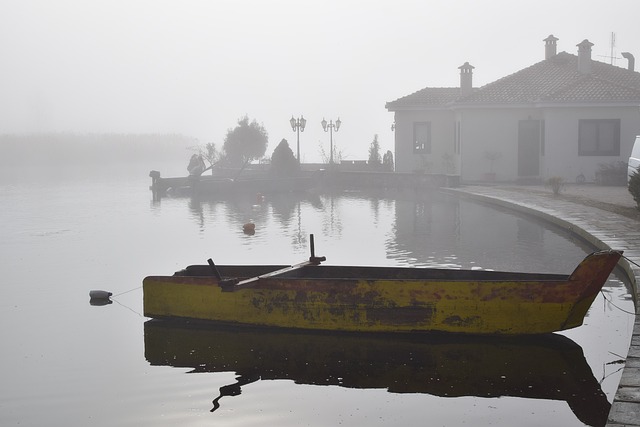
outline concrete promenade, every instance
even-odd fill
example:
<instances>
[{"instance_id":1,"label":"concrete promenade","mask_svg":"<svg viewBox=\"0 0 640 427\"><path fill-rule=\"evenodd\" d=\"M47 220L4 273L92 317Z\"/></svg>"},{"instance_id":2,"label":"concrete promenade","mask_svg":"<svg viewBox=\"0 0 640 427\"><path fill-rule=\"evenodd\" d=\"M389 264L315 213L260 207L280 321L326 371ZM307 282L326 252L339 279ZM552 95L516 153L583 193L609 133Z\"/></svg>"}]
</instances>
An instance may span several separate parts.
<instances>
[{"instance_id":1,"label":"concrete promenade","mask_svg":"<svg viewBox=\"0 0 640 427\"><path fill-rule=\"evenodd\" d=\"M568 185L558 195L554 195L551 190L542 186L523 186L510 184L500 185L490 185L466 185L453 189L444 189L443 191L458 193L462 196L489 202L541 217L560 226L590 242L599 249L622 249L631 262L623 258L619 262L628 275L632 285L636 303L636 318L630 346L620 383L609 415L607 427L640 426L640 321L638 288L640 283L640 216L634 215L636 204L626 187L606 187L591 185Z\"/></svg>"}]
</instances>

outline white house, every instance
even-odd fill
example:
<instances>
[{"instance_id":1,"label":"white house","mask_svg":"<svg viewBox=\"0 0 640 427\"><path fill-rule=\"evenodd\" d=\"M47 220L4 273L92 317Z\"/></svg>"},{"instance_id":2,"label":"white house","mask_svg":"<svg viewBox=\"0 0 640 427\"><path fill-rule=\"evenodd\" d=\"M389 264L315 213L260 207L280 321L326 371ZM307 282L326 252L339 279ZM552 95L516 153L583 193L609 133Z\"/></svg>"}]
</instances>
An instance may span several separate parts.
<instances>
[{"instance_id":1,"label":"white house","mask_svg":"<svg viewBox=\"0 0 640 427\"><path fill-rule=\"evenodd\" d=\"M588 181L595 180L596 172L604 165L614 166L619 161L626 162L630 154L635 135L640 134L640 73L634 71L634 59L631 54L622 53L628 60L628 69L596 61L591 58L592 43L586 40L577 45L578 55L555 51L557 39L552 34L545 39L545 60L479 88L472 87L473 67L468 62L460 67L460 88L426 88L386 104L386 108L395 115L395 152L396 172L424 171L434 173L458 173L464 181L496 179L502 181L537 180L558 176L569 182L584 178Z\"/></svg>"}]
</instances>

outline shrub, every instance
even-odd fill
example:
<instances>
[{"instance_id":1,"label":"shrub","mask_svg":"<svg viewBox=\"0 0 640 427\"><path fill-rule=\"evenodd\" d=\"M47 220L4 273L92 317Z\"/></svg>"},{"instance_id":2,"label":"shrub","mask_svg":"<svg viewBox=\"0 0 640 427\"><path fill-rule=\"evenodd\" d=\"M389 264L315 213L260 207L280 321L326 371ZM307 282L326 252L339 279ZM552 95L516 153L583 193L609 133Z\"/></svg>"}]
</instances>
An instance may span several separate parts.
<instances>
[{"instance_id":1,"label":"shrub","mask_svg":"<svg viewBox=\"0 0 640 427\"><path fill-rule=\"evenodd\" d=\"M389 150L387 150L383 157L383 170L393 172L394 170L394 166L393 153Z\"/></svg>"},{"instance_id":2,"label":"shrub","mask_svg":"<svg viewBox=\"0 0 640 427\"><path fill-rule=\"evenodd\" d=\"M561 192L564 187L564 179L560 177L556 176L549 178L546 183L551 189L555 195L557 195Z\"/></svg>"},{"instance_id":3,"label":"shrub","mask_svg":"<svg viewBox=\"0 0 640 427\"><path fill-rule=\"evenodd\" d=\"M380 153L380 145L378 139L378 135L376 134L369 148L369 154L368 163L370 167L375 169L379 169L382 163L382 159Z\"/></svg>"},{"instance_id":4,"label":"shrub","mask_svg":"<svg viewBox=\"0 0 640 427\"><path fill-rule=\"evenodd\" d=\"M281 141L274 151L271 158L271 165L270 172L272 175L285 176L294 176L299 172L300 168L298 161L295 157L286 139L282 139Z\"/></svg>"},{"instance_id":5,"label":"shrub","mask_svg":"<svg viewBox=\"0 0 640 427\"><path fill-rule=\"evenodd\" d=\"M599 163L599 169L596 173L596 183L603 185L619 185L621 186L626 184L627 176L627 163L622 161L616 161L618 162L604 163Z\"/></svg>"},{"instance_id":6,"label":"shrub","mask_svg":"<svg viewBox=\"0 0 640 427\"><path fill-rule=\"evenodd\" d=\"M632 195L637 205L638 210L640 210L640 168L633 173L629 179L628 186L629 191Z\"/></svg>"}]
</instances>

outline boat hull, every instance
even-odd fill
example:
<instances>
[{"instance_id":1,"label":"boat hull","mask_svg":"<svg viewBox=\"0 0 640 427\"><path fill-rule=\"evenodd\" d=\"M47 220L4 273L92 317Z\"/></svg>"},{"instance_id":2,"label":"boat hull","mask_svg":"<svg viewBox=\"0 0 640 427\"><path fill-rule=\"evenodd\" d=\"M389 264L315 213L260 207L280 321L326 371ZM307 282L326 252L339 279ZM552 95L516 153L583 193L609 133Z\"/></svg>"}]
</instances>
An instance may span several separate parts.
<instances>
[{"instance_id":1,"label":"boat hull","mask_svg":"<svg viewBox=\"0 0 640 427\"><path fill-rule=\"evenodd\" d=\"M250 286L229 291L214 276L179 274L172 276L150 276L144 279L144 315L153 318L176 318L273 327L366 332L405 332L432 331L473 334L538 334L570 329L581 325L588 309L621 256L620 251L607 251L589 255L571 275L537 274L409 268L307 266L284 273L255 280ZM238 277L243 266L217 266L222 277ZM279 266L245 267L248 277L276 270Z\"/></svg>"}]
</instances>

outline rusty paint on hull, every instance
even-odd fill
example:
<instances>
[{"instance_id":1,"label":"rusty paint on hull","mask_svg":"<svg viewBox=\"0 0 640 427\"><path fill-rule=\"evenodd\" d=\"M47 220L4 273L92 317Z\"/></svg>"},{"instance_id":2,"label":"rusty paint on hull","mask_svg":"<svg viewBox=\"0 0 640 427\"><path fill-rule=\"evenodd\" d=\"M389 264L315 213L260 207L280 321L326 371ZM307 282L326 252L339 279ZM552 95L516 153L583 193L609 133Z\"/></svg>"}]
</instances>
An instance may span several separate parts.
<instances>
[{"instance_id":1,"label":"rusty paint on hull","mask_svg":"<svg viewBox=\"0 0 640 427\"><path fill-rule=\"evenodd\" d=\"M224 293L215 278L208 276L151 276L144 279L144 315L155 318L182 318L267 326L324 330L383 332L435 331L478 334L535 334L552 332L580 326L588 309L620 257L620 252L610 251L587 257L571 276L559 281L559 275L539 276L537 280L519 281L510 272L508 280L499 280L500 272L492 274L493 280L455 280L455 274L446 279L385 279L329 277L333 267L317 266L300 272L300 277L292 275L270 277L258 280L253 287ZM421 269L409 269L414 277ZM314 273L319 277L302 277Z\"/></svg>"}]
</instances>

